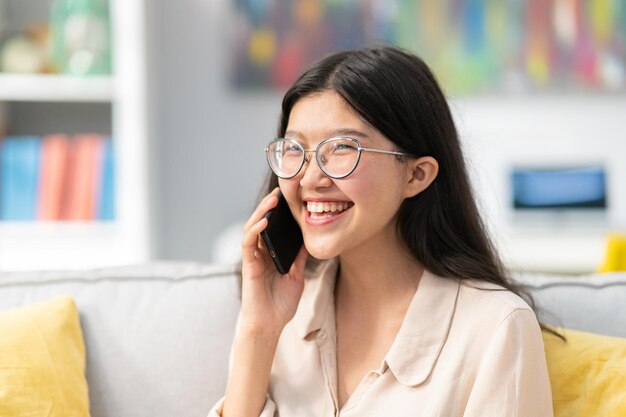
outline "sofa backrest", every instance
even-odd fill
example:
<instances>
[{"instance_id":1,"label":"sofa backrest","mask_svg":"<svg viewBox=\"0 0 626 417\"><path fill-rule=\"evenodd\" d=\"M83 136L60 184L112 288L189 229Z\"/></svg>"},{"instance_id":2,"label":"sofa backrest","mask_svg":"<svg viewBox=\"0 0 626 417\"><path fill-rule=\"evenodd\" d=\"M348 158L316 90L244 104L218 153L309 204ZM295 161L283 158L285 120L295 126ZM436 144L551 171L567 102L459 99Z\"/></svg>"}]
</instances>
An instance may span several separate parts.
<instances>
[{"instance_id":1,"label":"sofa backrest","mask_svg":"<svg viewBox=\"0 0 626 417\"><path fill-rule=\"evenodd\" d=\"M227 375L228 360L239 304L239 291L234 267L192 263L168 262L121 268L111 268L80 272L48 272L0 273L0 309L41 301L62 294L69 294L75 299L80 313L87 353L87 375L93 417L205 417L210 408L224 393ZM572 277L526 275L520 280L528 285L538 304L544 311L540 317L544 322L576 329L626 338L626 273Z\"/></svg>"},{"instance_id":2,"label":"sofa backrest","mask_svg":"<svg viewBox=\"0 0 626 417\"><path fill-rule=\"evenodd\" d=\"M620 337L626 337L626 273L620 273L595 274L576 276L543 275L529 274L521 276L519 281L528 285L539 309L539 317L541 321L554 325L584 331Z\"/></svg>"},{"instance_id":3,"label":"sofa backrest","mask_svg":"<svg viewBox=\"0 0 626 417\"><path fill-rule=\"evenodd\" d=\"M174 416L205 417L211 407L224 392L228 365L228 357L239 306L239 292L233 268L186 263L160 263L134 267L104 269L82 272L6 273L0 274L0 310L51 298L61 294L70 294L77 303L87 351L87 375L92 417L170 417Z\"/></svg>"}]
</instances>

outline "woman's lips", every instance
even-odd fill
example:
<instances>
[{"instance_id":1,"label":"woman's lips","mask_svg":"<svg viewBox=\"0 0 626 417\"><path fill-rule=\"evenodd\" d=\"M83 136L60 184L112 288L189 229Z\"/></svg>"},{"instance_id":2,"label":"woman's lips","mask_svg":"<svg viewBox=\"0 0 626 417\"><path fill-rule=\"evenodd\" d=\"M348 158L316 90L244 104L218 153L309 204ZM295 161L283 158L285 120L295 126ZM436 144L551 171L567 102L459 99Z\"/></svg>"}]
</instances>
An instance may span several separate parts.
<instances>
[{"instance_id":1,"label":"woman's lips","mask_svg":"<svg viewBox=\"0 0 626 417\"><path fill-rule=\"evenodd\" d=\"M307 201L305 204L306 223L310 225L319 226L328 224L342 217L354 204L350 202L342 201Z\"/></svg>"},{"instance_id":2,"label":"woman's lips","mask_svg":"<svg viewBox=\"0 0 626 417\"><path fill-rule=\"evenodd\" d=\"M307 210L311 213L331 213L344 211L354 204L350 202L334 201L306 201Z\"/></svg>"}]
</instances>

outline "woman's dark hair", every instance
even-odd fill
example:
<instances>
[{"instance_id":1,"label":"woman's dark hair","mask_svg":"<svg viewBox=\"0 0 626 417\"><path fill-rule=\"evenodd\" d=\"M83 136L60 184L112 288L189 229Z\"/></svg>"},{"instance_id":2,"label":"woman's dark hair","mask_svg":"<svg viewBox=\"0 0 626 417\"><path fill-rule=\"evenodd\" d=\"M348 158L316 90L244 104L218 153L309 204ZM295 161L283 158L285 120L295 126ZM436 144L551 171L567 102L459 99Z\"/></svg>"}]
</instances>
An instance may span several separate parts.
<instances>
[{"instance_id":1,"label":"woman's dark hair","mask_svg":"<svg viewBox=\"0 0 626 417\"><path fill-rule=\"evenodd\" d=\"M479 280L495 283L523 297L534 308L532 297L520 286L511 281L489 237L477 207L455 125L446 99L429 67L417 56L392 47L382 46L335 53L318 62L303 73L284 96L277 137L284 137L292 108L299 99L311 94L331 90L339 94L363 119L396 145L401 151L417 156L431 156L439 162L439 172L432 184L421 193L404 201L399 209L397 226L400 234L414 257L430 271L442 277ZM270 174L268 192L278 185L277 176Z\"/></svg>"}]
</instances>

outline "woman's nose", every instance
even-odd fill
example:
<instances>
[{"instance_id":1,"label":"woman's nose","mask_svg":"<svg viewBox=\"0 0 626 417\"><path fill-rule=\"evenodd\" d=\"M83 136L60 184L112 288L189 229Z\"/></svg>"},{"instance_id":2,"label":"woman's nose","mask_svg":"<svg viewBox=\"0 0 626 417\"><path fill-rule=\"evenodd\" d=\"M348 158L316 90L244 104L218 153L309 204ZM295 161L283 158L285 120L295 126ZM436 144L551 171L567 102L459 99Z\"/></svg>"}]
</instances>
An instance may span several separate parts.
<instances>
[{"instance_id":1,"label":"woman's nose","mask_svg":"<svg viewBox=\"0 0 626 417\"><path fill-rule=\"evenodd\" d=\"M333 184L332 179L325 174L320 168L316 159L314 153L307 153L304 166L302 168L304 173L300 181L300 185L305 188L328 187Z\"/></svg>"}]
</instances>

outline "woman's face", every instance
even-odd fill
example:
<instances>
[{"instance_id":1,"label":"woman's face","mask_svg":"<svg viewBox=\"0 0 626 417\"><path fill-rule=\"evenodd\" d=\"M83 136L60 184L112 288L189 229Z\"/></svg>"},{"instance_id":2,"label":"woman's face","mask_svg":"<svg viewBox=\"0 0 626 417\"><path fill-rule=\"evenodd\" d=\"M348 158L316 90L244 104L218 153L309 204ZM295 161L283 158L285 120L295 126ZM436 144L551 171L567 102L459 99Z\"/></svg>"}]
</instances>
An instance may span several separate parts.
<instances>
[{"instance_id":1,"label":"woman's face","mask_svg":"<svg viewBox=\"0 0 626 417\"><path fill-rule=\"evenodd\" d=\"M408 166L392 155L362 152L360 161L354 172L344 179L331 179L321 171L313 155L297 176L290 179L280 179L279 184L295 218L302 229L305 245L310 254L319 259L326 259L356 251L390 249L398 242L396 230L396 215L401 204L407 195L406 183L412 175ZM298 141L307 149L313 149L323 140L337 136L348 136L359 140L363 147L391 150L397 150L393 143L359 117L336 92L330 90L309 95L298 100L291 110L285 137Z\"/></svg>"}]
</instances>

